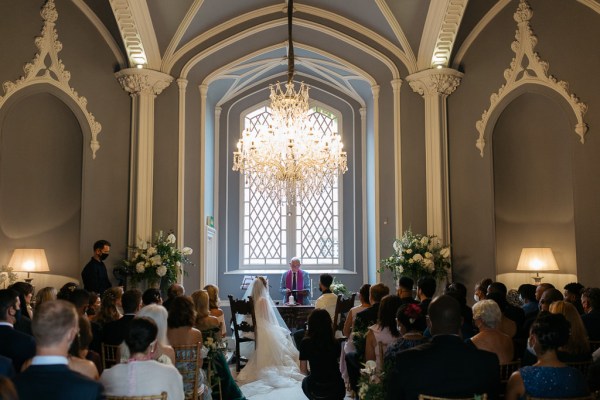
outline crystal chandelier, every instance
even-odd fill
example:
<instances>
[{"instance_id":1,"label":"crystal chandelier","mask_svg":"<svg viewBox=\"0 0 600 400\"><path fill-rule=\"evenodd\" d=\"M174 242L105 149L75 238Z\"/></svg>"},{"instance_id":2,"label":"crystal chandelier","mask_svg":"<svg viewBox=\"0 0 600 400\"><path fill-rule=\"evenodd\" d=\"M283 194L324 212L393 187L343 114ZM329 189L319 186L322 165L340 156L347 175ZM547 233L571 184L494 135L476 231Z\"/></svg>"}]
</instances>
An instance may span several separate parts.
<instances>
[{"instance_id":1,"label":"crystal chandelier","mask_svg":"<svg viewBox=\"0 0 600 400\"><path fill-rule=\"evenodd\" d=\"M270 85L271 117L269 126L254 132L246 128L237 144L237 151L234 151L233 170L244 174L248 184L252 188L268 194L273 200L292 204L307 199L333 185L335 177L347 171L347 157L340 137L337 133L325 132L315 132L309 117L309 87L302 82L296 93L293 81L294 71L294 55L292 39L292 24L293 0L288 0L288 31L289 41L288 64L288 80L284 89L282 84Z\"/></svg>"}]
</instances>

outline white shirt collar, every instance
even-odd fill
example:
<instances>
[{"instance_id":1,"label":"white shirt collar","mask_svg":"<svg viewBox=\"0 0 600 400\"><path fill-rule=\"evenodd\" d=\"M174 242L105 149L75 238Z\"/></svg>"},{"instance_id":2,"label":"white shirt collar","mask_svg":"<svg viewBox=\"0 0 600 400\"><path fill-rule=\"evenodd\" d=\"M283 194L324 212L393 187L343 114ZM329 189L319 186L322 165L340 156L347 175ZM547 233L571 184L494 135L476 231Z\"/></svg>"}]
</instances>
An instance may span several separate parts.
<instances>
[{"instance_id":1,"label":"white shirt collar","mask_svg":"<svg viewBox=\"0 0 600 400\"><path fill-rule=\"evenodd\" d=\"M10 323L6 321L0 321L0 326L8 326L12 328L14 327L13 324Z\"/></svg>"},{"instance_id":2,"label":"white shirt collar","mask_svg":"<svg viewBox=\"0 0 600 400\"><path fill-rule=\"evenodd\" d=\"M49 355L47 356L35 356L32 360L31 366L32 365L55 365L59 364L68 365L68 360L66 357L62 356Z\"/></svg>"}]
</instances>

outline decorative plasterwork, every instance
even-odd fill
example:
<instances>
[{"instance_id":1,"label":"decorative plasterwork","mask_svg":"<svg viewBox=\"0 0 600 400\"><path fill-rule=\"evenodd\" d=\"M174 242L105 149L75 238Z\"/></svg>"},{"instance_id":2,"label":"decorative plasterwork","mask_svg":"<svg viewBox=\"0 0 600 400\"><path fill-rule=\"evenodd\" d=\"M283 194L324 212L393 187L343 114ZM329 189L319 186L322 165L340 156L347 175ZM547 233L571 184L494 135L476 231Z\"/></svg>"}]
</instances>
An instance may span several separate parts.
<instances>
[{"instance_id":1,"label":"decorative plasterwork","mask_svg":"<svg viewBox=\"0 0 600 400\"><path fill-rule=\"evenodd\" d=\"M95 159L97 150L101 147L96 137L103 127L87 109L87 99L76 92L74 88L70 87L69 82L71 75L66 69L58 54L62 49L62 44L58 39L58 34L55 28L55 23L58 18L58 14L53 0L48 0L41 10L41 15L44 21L41 36L35 37L35 44L38 50L32 61L25 64L23 69L26 74L15 81L7 81L3 83L5 95L0 97L0 109L11 96L20 90L36 84L49 84L59 89L68 95L78 105L85 116L90 128L92 136L90 143L90 147L92 151L92 158ZM50 66L46 66L46 61L49 57Z\"/></svg>"},{"instance_id":2,"label":"decorative plasterwork","mask_svg":"<svg viewBox=\"0 0 600 400\"><path fill-rule=\"evenodd\" d=\"M132 95L145 94L156 96L160 94L164 89L168 87L173 80L172 76L156 71L147 69L135 68L129 68L116 72L115 76L123 89Z\"/></svg>"},{"instance_id":3,"label":"decorative plasterwork","mask_svg":"<svg viewBox=\"0 0 600 400\"><path fill-rule=\"evenodd\" d=\"M482 118L475 124L479 134L476 144L482 158L485 145L485 133L489 118L494 112L499 103L513 91L525 84L534 84L546 87L560 94L568 103L572 109L577 120L574 131L579 135L581 143L584 143L584 137L588 128L583 118L587 110L587 105L581 102L573 93L569 92L569 86L567 82L559 80L548 72L549 66L548 62L541 60L538 53L533 50L537 44L537 38L533 33L529 22L532 17L533 13L526 0L521 0L514 16L518 26L511 48L516 55L512 60L509 68L504 71L505 84L501 86L499 90L490 96L490 107L482 113Z\"/></svg>"},{"instance_id":4,"label":"decorative plasterwork","mask_svg":"<svg viewBox=\"0 0 600 400\"><path fill-rule=\"evenodd\" d=\"M155 33L146 1L116 0L110 0L110 4L121 34L122 39L126 50L129 62L131 67L139 65L156 69L160 68L161 60Z\"/></svg>"},{"instance_id":5,"label":"decorative plasterwork","mask_svg":"<svg viewBox=\"0 0 600 400\"><path fill-rule=\"evenodd\" d=\"M432 69L428 69L408 76L406 79L413 91L424 97L434 95L448 96L454 92L461 82L463 73L449 68L436 68Z\"/></svg>"},{"instance_id":6,"label":"decorative plasterwork","mask_svg":"<svg viewBox=\"0 0 600 400\"><path fill-rule=\"evenodd\" d=\"M418 67L421 69L428 68L440 65L445 67L449 66L450 57L454 44L466 7L468 0L450 0L438 1L430 3L427 19L426 21L418 57Z\"/></svg>"}]
</instances>

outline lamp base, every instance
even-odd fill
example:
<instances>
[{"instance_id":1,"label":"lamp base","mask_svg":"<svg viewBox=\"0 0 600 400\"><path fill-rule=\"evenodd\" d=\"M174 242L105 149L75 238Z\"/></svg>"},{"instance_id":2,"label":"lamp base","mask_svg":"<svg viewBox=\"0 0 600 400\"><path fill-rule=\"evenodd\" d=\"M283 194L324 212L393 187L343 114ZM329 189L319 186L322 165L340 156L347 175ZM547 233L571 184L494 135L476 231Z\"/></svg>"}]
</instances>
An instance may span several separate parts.
<instances>
[{"instance_id":1,"label":"lamp base","mask_svg":"<svg viewBox=\"0 0 600 400\"><path fill-rule=\"evenodd\" d=\"M539 276L539 272L536 272L536 276L532 277L533 280L535 285L538 286L541 284L541 280L543 279L543 275L542 277Z\"/></svg>"}]
</instances>

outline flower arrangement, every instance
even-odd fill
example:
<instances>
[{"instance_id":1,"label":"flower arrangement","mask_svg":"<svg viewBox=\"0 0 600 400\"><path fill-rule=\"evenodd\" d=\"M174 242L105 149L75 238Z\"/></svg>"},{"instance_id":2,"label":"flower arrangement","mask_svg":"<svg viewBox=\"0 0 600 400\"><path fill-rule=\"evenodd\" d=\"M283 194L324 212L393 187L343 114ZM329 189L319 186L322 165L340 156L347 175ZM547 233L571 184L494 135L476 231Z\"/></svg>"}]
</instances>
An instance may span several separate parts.
<instances>
[{"instance_id":1,"label":"flower arrangement","mask_svg":"<svg viewBox=\"0 0 600 400\"><path fill-rule=\"evenodd\" d=\"M383 380L383 373L378 371L376 365L376 361L370 360L364 364L365 368L361 369L361 375L358 382L358 389L359 387L358 395L361 400L383 400L385 395Z\"/></svg>"},{"instance_id":2,"label":"flower arrangement","mask_svg":"<svg viewBox=\"0 0 600 400\"><path fill-rule=\"evenodd\" d=\"M340 294L346 297L351 294L349 290L348 290L344 284L338 281L334 278L333 282L330 287L330 290L336 295L340 295Z\"/></svg>"},{"instance_id":3,"label":"flower arrangement","mask_svg":"<svg viewBox=\"0 0 600 400\"><path fill-rule=\"evenodd\" d=\"M192 249L184 246L181 250L176 248L176 236L172 233L166 235L160 230L155 236L155 241L152 243L143 242L139 247L132 248L132 258L123 261L123 268L125 271L125 275L130 277L133 282L149 281L154 282L164 280L169 284L176 282L178 273L181 273L183 264L189 263L188 256L192 254Z\"/></svg>"},{"instance_id":4,"label":"flower arrangement","mask_svg":"<svg viewBox=\"0 0 600 400\"><path fill-rule=\"evenodd\" d=\"M220 338L218 333L214 331L203 331L203 346L207 353L204 358L203 367L206 371L207 378L213 394L220 393L220 385L221 379L217 370L218 365L219 363L221 368L228 368L224 357L219 356L227 352L227 342L224 338Z\"/></svg>"},{"instance_id":5,"label":"flower arrangement","mask_svg":"<svg viewBox=\"0 0 600 400\"><path fill-rule=\"evenodd\" d=\"M0 268L0 283L4 289L5 288L6 288L10 285L16 282L18 278L17 274L13 272L13 267L3 266L1 267Z\"/></svg>"},{"instance_id":6,"label":"flower arrangement","mask_svg":"<svg viewBox=\"0 0 600 400\"><path fill-rule=\"evenodd\" d=\"M438 237L434 235L428 235L414 234L410 229L403 233L402 238L395 240L393 244L394 252L390 257L381 260L380 272L384 272L386 269L391 271L396 280L403 276L407 276L415 280L424 277L431 277L439 281L447 276L447 272L451 265L451 254L449 245L443 245Z\"/></svg>"}]
</instances>

